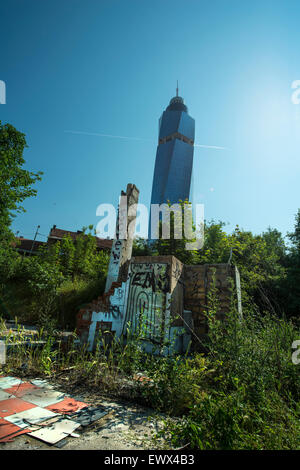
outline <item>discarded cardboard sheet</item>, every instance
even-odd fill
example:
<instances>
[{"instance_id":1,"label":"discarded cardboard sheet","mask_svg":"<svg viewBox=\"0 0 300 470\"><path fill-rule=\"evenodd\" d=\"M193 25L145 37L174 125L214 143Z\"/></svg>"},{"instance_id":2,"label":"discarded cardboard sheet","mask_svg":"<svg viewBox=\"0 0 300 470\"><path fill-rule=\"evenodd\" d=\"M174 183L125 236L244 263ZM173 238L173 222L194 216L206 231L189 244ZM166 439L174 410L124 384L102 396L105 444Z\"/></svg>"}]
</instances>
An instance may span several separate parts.
<instances>
[{"instance_id":1,"label":"discarded cardboard sheet","mask_svg":"<svg viewBox=\"0 0 300 470\"><path fill-rule=\"evenodd\" d=\"M14 437L24 433L41 440L49 444L61 447L67 443L66 436L80 437L73 431L81 426L85 427L100 419L108 413L103 407L99 406L90 407L90 405L60 392L54 390L54 387L45 380L39 379L27 381L23 381L18 378L8 376L0 376L0 442L11 442Z\"/></svg>"},{"instance_id":2,"label":"discarded cardboard sheet","mask_svg":"<svg viewBox=\"0 0 300 470\"><path fill-rule=\"evenodd\" d=\"M34 408L18 413L11 415L6 417L6 420L12 423L21 428L26 428L32 425L39 424L39 423L54 417L58 415L57 414L49 410L42 408L38 407L34 407Z\"/></svg>"},{"instance_id":3,"label":"discarded cardboard sheet","mask_svg":"<svg viewBox=\"0 0 300 470\"><path fill-rule=\"evenodd\" d=\"M39 430L29 433L28 435L39 439L50 444L55 444L69 435L73 433L74 430L81 426L80 424L68 419L61 419L63 420L58 420L47 426L42 426Z\"/></svg>"}]
</instances>

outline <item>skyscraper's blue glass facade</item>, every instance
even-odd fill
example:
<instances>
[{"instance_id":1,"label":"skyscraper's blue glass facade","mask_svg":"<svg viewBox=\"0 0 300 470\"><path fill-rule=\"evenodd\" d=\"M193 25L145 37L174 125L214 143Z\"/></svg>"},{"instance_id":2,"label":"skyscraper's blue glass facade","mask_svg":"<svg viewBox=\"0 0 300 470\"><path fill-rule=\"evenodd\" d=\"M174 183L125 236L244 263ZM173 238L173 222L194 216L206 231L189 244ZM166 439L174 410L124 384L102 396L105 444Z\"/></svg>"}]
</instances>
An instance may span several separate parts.
<instances>
[{"instance_id":1,"label":"skyscraper's blue glass facade","mask_svg":"<svg viewBox=\"0 0 300 470\"><path fill-rule=\"evenodd\" d=\"M195 126L195 122L193 118L188 115L188 110L181 97L177 96L172 98L169 105L163 113L159 121L159 140L157 150L152 189L151 204L161 204L170 201L171 204L177 203L181 200L190 200L190 191L192 175L194 146ZM149 240L151 237L150 227L151 220L149 226Z\"/></svg>"}]
</instances>

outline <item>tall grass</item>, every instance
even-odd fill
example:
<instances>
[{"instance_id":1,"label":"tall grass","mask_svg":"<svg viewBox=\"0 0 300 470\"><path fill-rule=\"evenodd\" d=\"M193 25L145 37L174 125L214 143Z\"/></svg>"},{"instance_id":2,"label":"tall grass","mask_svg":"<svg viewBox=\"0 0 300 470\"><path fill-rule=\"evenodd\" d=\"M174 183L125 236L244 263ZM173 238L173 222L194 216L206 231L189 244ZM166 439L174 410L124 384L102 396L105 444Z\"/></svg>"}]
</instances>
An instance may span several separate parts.
<instances>
[{"instance_id":1,"label":"tall grass","mask_svg":"<svg viewBox=\"0 0 300 470\"><path fill-rule=\"evenodd\" d=\"M169 440L170 445L177 447L183 445L199 449L300 449L300 366L292 363L292 341L300 338L299 329L293 321L265 312L259 314L254 307L244 313L244 317L240 319L233 307L228 315L225 322L217 319L219 306L217 291L214 286L210 292L207 316L209 330L207 346L208 354L204 361L206 366L199 381L194 382L194 388L198 383L199 389L193 396L193 403L189 404L181 417L176 419L170 418L165 421L163 430L158 434Z\"/></svg>"},{"instance_id":2,"label":"tall grass","mask_svg":"<svg viewBox=\"0 0 300 470\"><path fill-rule=\"evenodd\" d=\"M75 333L70 339L68 345L64 344L56 331L48 331L46 327L38 332L36 339L45 341L41 347L15 346L8 356L7 364L3 366L5 371L21 374L43 374L53 378L67 376L69 382L115 396L122 394L167 415L162 429L153 440L163 437L169 447L176 448L183 446L200 449L300 449L299 403L300 393L300 366L292 363L292 342L300 338L298 325L291 321L266 312L258 313L255 308L245 311L243 319L239 318L233 306L225 321L217 320L219 306L217 292L213 285L209 299L207 318L209 329L206 355L198 354L180 356L175 354L164 357L145 353L142 348L144 333L142 329L134 336L128 329L126 340L110 337L110 332L105 332L99 338L94 352L89 352L85 346L77 347ZM21 328L17 335L11 335L7 340L12 342L24 335Z\"/></svg>"}]
</instances>

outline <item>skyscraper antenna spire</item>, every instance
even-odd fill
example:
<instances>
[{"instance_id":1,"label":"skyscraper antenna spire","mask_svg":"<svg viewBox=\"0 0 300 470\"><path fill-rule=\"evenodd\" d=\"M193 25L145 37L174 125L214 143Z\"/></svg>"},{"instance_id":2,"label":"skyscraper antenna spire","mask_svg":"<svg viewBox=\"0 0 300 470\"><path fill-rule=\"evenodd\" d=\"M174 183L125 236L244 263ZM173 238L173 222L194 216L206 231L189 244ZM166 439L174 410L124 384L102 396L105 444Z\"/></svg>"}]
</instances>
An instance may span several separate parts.
<instances>
[{"instance_id":1,"label":"skyscraper antenna spire","mask_svg":"<svg viewBox=\"0 0 300 470\"><path fill-rule=\"evenodd\" d=\"M176 96L178 96L178 79L177 81L177 85L176 92Z\"/></svg>"}]
</instances>

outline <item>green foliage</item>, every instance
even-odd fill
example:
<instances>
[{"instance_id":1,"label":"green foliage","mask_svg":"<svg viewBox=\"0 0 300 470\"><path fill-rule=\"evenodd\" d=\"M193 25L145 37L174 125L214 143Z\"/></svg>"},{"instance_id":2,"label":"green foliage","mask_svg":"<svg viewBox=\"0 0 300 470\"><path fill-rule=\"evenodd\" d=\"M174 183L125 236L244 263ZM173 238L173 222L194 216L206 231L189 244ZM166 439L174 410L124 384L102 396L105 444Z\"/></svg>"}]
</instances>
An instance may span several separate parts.
<instances>
[{"instance_id":1,"label":"green foliage","mask_svg":"<svg viewBox=\"0 0 300 470\"><path fill-rule=\"evenodd\" d=\"M206 360L206 370L202 376L200 386L201 393L195 393L189 409L182 418L175 420L170 418L165 421L164 430L157 435L168 438L173 447L187 445L191 448L206 449L300 449L299 407L300 389L300 376L296 366L291 362L291 345L294 340L300 338L300 332L291 321L270 314L258 315L250 310L244 312L244 318L239 320L237 314L233 309L224 322L217 319L218 305L217 291L212 286L207 317L209 326L208 353Z\"/></svg>"},{"instance_id":2,"label":"green foliage","mask_svg":"<svg viewBox=\"0 0 300 470\"><path fill-rule=\"evenodd\" d=\"M163 421L163 426L153 439L155 443L162 437L167 448L176 448L184 446L191 449L300 449L299 405L300 393L300 376L297 367L291 360L291 343L300 337L300 331L293 322L266 312L262 315L250 310L245 310L243 319L239 318L234 308L227 316L225 323L218 319L219 305L218 292L213 281L208 301L207 319L209 327L209 335L207 343L207 355L197 354L185 357L177 355L163 357L144 353L140 345L145 332L141 331L134 335L128 330L127 340L113 338L107 342L107 332L99 336L95 353L87 352L85 348L76 349L73 345L66 351L55 345L53 336L48 336L45 344L40 351L21 347L9 356L5 371L17 370L25 360L29 370L51 375L70 369L69 380L99 389L103 392L130 397L168 415Z\"/></svg>"},{"instance_id":3,"label":"green foliage","mask_svg":"<svg viewBox=\"0 0 300 470\"><path fill-rule=\"evenodd\" d=\"M244 315L242 320L233 307L224 322L220 321L218 292L213 281L208 298L207 319L209 330L206 346L207 354L181 357L175 354L165 357L147 354L142 350L142 343L147 334L147 328L142 325L135 336L129 330L125 341L111 337L109 332L104 332L93 354L72 344L67 352L57 345L56 327L61 326L75 327L74 320L79 309L103 292L109 259L108 253L97 252L91 226L74 241L68 236L61 241L43 248L37 256L25 258L16 252L16 241L10 230L10 225L15 212L23 211L22 203L27 197L35 196L36 192L31 186L41 178L41 173L33 173L24 169L23 152L26 146L25 136L9 124L4 125L0 124L0 316L13 317L17 314L21 320L35 322L40 328L39 337L46 341L40 350L17 345L6 366L7 371L21 368L24 361L32 371L51 375L71 366L76 380L116 394L128 386L127 393L158 411L168 414L161 435L169 440L169 445L203 449L300 449L299 405L300 393L299 367L291 363L292 342L300 337L298 322L300 305L300 209L296 216L294 231L287 235L291 245L286 245L280 231L270 228L258 236L237 226L231 235L225 232L223 222L205 222L204 247L197 251L186 250L187 237L176 238L176 231L184 231L184 223L171 214L171 236L168 240L161 237L150 246L145 240L138 239L134 241L133 255L174 255L185 264L224 263L230 262L238 266L241 276ZM155 352L170 349L170 344L165 343ZM24 333L18 331L18 339L24 339ZM182 211L188 202L181 202ZM8 341L14 342L16 338L9 336ZM146 379L140 382L136 376Z\"/></svg>"},{"instance_id":4,"label":"green foliage","mask_svg":"<svg viewBox=\"0 0 300 470\"><path fill-rule=\"evenodd\" d=\"M174 238L174 214L171 213L171 238L167 240L161 238L149 245L146 240L135 240L133 251L134 256L149 255L175 255L178 259L187 264L201 264L228 263L235 264L239 269L241 277L242 297L242 302L245 307L250 307L255 310L268 310L289 316L299 316L300 304L300 209L296 216L294 232L287 235L292 245L287 246L281 233L276 229L269 228L260 235L255 235L236 226L235 230L230 234L226 233L224 229L226 224L222 222L206 221L204 229L204 245L202 249L197 251L187 251L185 247L186 239L178 240ZM160 222L160 236L162 225Z\"/></svg>"},{"instance_id":5,"label":"green foliage","mask_svg":"<svg viewBox=\"0 0 300 470\"><path fill-rule=\"evenodd\" d=\"M158 239L152 241L151 248L154 255L174 255L182 262L186 264L194 264L197 257L197 250L187 250L186 247L187 243L195 242L196 237L189 239L186 235L191 228L195 232L195 226L192 220L190 202L180 200L178 204L180 206L180 210L170 211L170 219L165 221L162 219L159 223L159 228ZM187 226L185 229L185 214L190 214L191 220L189 220L187 215ZM171 209L171 203L169 202L167 204Z\"/></svg>"},{"instance_id":6,"label":"green foliage","mask_svg":"<svg viewBox=\"0 0 300 470\"><path fill-rule=\"evenodd\" d=\"M26 349L23 345L9 355L5 371L20 372L20 367L26 362L29 373L37 372L51 376L70 370L67 383L79 383L115 395L137 400L167 415L160 430L154 437L154 445L164 438L165 448L208 449L255 449L259 450L300 449L299 401L300 395L300 378L298 368L291 361L291 343L300 337L300 331L291 321L268 314L262 316L250 311L244 312L244 318L238 320L236 312L232 310L224 323L217 319L218 305L217 291L212 287L207 315L209 324L209 340L207 345L208 355L197 354L187 357L177 356L161 357L143 353L139 335L133 336L129 330L127 341L116 339L106 342L106 333L99 337L96 351L92 353L83 348L75 348L71 342L68 351L55 344L54 336L48 336L42 349Z\"/></svg>"},{"instance_id":7,"label":"green foliage","mask_svg":"<svg viewBox=\"0 0 300 470\"><path fill-rule=\"evenodd\" d=\"M14 272L16 261L16 254L13 248L14 241L14 237L9 227L16 212L25 212L22 203L25 199L36 195L36 190L32 188L33 184L41 179L42 172L34 173L23 168L25 161L23 157L23 150L27 147L24 133L17 131L11 124L2 124L0 120L0 219L0 284L4 282L12 276Z\"/></svg>"},{"instance_id":8,"label":"green foliage","mask_svg":"<svg viewBox=\"0 0 300 470\"><path fill-rule=\"evenodd\" d=\"M171 211L170 218L170 238L166 239L162 238L163 225L161 220L159 224L159 239L149 245L146 240L135 240L133 251L135 256L144 255L173 255L186 264L204 264L225 263L229 262L238 266L241 275L242 297L243 304L248 305L256 304L260 308L267 308L273 311L285 312L289 314L286 308L287 283L290 283L291 276L298 280L299 273L300 259L296 246L300 246L300 241L296 242L296 235L290 234L290 238L294 241L293 248L289 251L280 232L270 227L260 235L255 235L248 231L243 231L238 225L230 235L224 231L225 222L205 221L204 228L204 244L202 249L195 251L186 250L186 244L190 241L184 237L176 239L175 234L176 230L184 235L184 217L179 218ZM296 296L290 292L292 310L294 314L299 304ZM295 292L299 292L299 284L297 280L294 285ZM179 202L183 210L188 202ZM289 271L291 274L287 282L286 278ZM298 223L300 227L300 218L298 214ZM296 229L296 233L300 233L300 229Z\"/></svg>"},{"instance_id":9,"label":"green foliage","mask_svg":"<svg viewBox=\"0 0 300 470\"><path fill-rule=\"evenodd\" d=\"M30 172L22 168L25 162L23 155L23 151L27 146L24 134L18 131L10 124L2 124L0 120L0 185L1 189L0 198L0 227L4 228L9 226L14 211L25 211L21 204L25 199L36 195L36 190L31 187L35 182L41 179L41 172L35 173Z\"/></svg>"},{"instance_id":10,"label":"green foliage","mask_svg":"<svg viewBox=\"0 0 300 470\"><path fill-rule=\"evenodd\" d=\"M65 280L58 289L58 313L60 321L60 325L69 329L75 328L76 322L76 315L81 307L82 308L91 301L100 296L104 292L106 276L96 278L84 278L76 277L74 280L70 279Z\"/></svg>"},{"instance_id":11,"label":"green foliage","mask_svg":"<svg viewBox=\"0 0 300 470\"><path fill-rule=\"evenodd\" d=\"M97 252L95 239L90 233L86 234L84 228L82 234L74 241L69 237L64 237L62 241L42 247L38 255L30 257L22 257L15 252L13 254L15 258L13 272L0 291L5 313L10 312L18 316L21 321L37 322L39 326L52 330L56 325L74 327L77 312L82 306L100 295L104 289L109 257L106 252Z\"/></svg>"},{"instance_id":12,"label":"green foliage","mask_svg":"<svg viewBox=\"0 0 300 470\"><path fill-rule=\"evenodd\" d=\"M132 255L133 257L138 256L152 256L153 254L153 250L151 246L149 244L147 239L142 239L144 238L136 237L138 238L134 238L133 243Z\"/></svg>"},{"instance_id":13,"label":"green foliage","mask_svg":"<svg viewBox=\"0 0 300 470\"><path fill-rule=\"evenodd\" d=\"M54 349L54 340L53 336L49 334L45 345L42 349L40 356L40 366L41 372L42 372L47 375L51 375L56 364L55 363L56 359L58 355L58 351Z\"/></svg>"},{"instance_id":14,"label":"green foliage","mask_svg":"<svg viewBox=\"0 0 300 470\"><path fill-rule=\"evenodd\" d=\"M159 411L163 411L173 415L180 415L194 404L196 397L201 396L201 386L207 366L204 357L200 354L195 354L195 356L190 358L177 355L169 357L144 360L143 368L151 382L141 388L141 392L147 404Z\"/></svg>"},{"instance_id":15,"label":"green foliage","mask_svg":"<svg viewBox=\"0 0 300 470\"><path fill-rule=\"evenodd\" d=\"M4 229L0 238L0 293L1 291L1 284L3 289L5 285L9 280L9 279L13 277L17 268L19 256L15 249L13 245L14 243L14 238L12 234L8 229L6 230ZM0 230L1 233L1 227Z\"/></svg>"},{"instance_id":16,"label":"green foliage","mask_svg":"<svg viewBox=\"0 0 300 470\"><path fill-rule=\"evenodd\" d=\"M295 257L299 257L300 255L300 210L299 208L295 217L295 225L294 232L288 234L288 236L291 241L292 245L291 254L295 256Z\"/></svg>"},{"instance_id":17,"label":"green foliage","mask_svg":"<svg viewBox=\"0 0 300 470\"><path fill-rule=\"evenodd\" d=\"M213 220L209 222L206 221L204 227L204 244L203 249L198 252L194 264L215 263L225 263L229 260L230 254L230 240L227 234L223 229L226 224L220 221L216 222Z\"/></svg>"},{"instance_id":18,"label":"green foliage","mask_svg":"<svg viewBox=\"0 0 300 470\"><path fill-rule=\"evenodd\" d=\"M41 251L41 257L42 262L47 262L58 267L65 279L81 277L88 279L93 279L100 278L106 275L109 259L109 254L103 251L97 252L96 240L91 233L85 234L85 228L83 228L82 233L77 237L75 242L69 235L63 237L62 241L60 241L42 248Z\"/></svg>"},{"instance_id":19,"label":"green foliage","mask_svg":"<svg viewBox=\"0 0 300 470\"><path fill-rule=\"evenodd\" d=\"M300 308L300 208L295 217L295 225L294 232L288 234L288 237L291 243L291 247L290 247L286 262L287 269L286 270L286 278L282 280L281 286L281 294L285 301L288 306L288 311L291 315L295 316L299 316Z\"/></svg>"}]
</instances>

